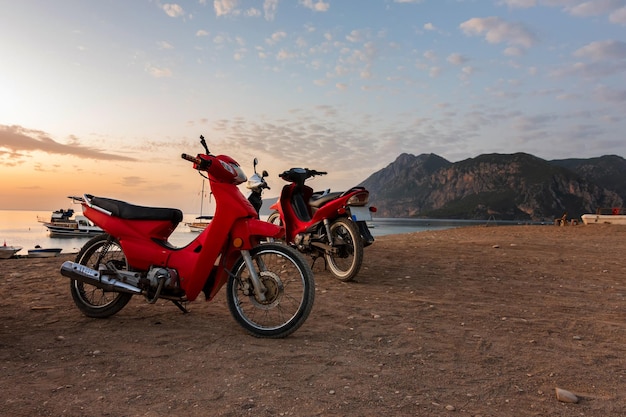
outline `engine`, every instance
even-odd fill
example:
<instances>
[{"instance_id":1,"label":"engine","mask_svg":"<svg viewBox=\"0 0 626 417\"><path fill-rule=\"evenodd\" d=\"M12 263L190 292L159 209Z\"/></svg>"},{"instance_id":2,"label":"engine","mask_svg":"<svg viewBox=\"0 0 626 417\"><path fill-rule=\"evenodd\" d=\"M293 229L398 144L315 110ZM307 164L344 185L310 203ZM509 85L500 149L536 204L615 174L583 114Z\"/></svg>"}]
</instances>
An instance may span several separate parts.
<instances>
[{"instance_id":1,"label":"engine","mask_svg":"<svg viewBox=\"0 0 626 417\"><path fill-rule=\"evenodd\" d=\"M309 233L299 233L301 234L297 234L294 238L294 242L298 250L302 252L308 252L311 248L311 234Z\"/></svg>"},{"instance_id":2,"label":"engine","mask_svg":"<svg viewBox=\"0 0 626 417\"><path fill-rule=\"evenodd\" d=\"M151 268L147 274L146 278L148 279L150 287L155 288L159 286L161 281L164 281L162 288L167 289L175 289L179 287L179 282L178 275L177 271L173 269L167 268L155 267L157 268Z\"/></svg>"}]
</instances>

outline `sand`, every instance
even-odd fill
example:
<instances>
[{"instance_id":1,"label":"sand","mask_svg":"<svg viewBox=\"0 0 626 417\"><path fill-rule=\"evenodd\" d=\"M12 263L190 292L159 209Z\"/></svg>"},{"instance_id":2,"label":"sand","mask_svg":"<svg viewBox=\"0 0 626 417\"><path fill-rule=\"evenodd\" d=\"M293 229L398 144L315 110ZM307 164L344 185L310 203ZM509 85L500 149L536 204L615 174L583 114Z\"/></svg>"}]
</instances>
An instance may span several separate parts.
<instances>
[{"instance_id":1,"label":"sand","mask_svg":"<svg viewBox=\"0 0 626 417\"><path fill-rule=\"evenodd\" d=\"M365 251L365 263L355 283L338 283L319 263L314 266L317 290L314 308L307 322L289 338L277 340L255 339L238 326L228 312L223 292L213 302L196 301L187 305L192 313L184 315L169 301L150 305L138 297L116 316L102 320L86 318L74 306L69 291L69 280L57 273L62 262L73 257L0 260L0 347L1 367L0 414L10 416L426 416L603 416L624 415L626 404L626 226L507 226L473 227L381 237ZM559 401L555 394L557 387L575 395L578 403Z\"/></svg>"}]
</instances>

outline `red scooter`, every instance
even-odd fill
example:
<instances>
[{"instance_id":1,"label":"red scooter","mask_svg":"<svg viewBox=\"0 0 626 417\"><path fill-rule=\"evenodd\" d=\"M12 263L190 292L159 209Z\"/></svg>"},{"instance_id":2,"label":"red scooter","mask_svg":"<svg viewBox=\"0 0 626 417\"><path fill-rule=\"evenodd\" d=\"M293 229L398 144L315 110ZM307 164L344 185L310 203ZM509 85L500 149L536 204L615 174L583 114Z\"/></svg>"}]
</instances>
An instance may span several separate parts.
<instances>
[{"instance_id":1,"label":"red scooter","mask_svg":"<svg viewBox=\"0 0 626 417\"><path fill-rule=\"evenodd\" d=\"M98 318L109 317L120 311L134 295L143 295L150 304L160 299L170 300L183 311L187 312L184 303L195 300L202 290L207 300L212 300L223 285L227 284L227 304L236 321L251 334L258 337L278 338L287 336L299 328L307 318L313 306L315 286L311 269L297 251L285 245L270 242L285 235L283 228L259 220L257 213L236 186L247 179L236 160L224 155L211 155L202 136L201 141L206 153L193 156L183 154L182 158L193 163L193 167L209 180L216 203L215 215L209 225L188 245L178 248L167 242L169 237L183 217L181 210L169 208L142 207L113 199L86 195L81 199L84 215L106 232L93 238L83 246L74 262L66 261L61 268L61 274L69 278L71 294L76 305L86 316Z\"/></svg>"},{"instance_id":2,"label":"red scooter","mask_svg":"<svg viewBox=\"0 0 626 417\"><path fill-rule=\"evenodd\" d=\"M363 187L354 187L344 192L313 192L313 189L305 185L305 180L327 173L303 168L291 168L278 176L290 183L283 187L279 200L270 207L273 211L268 218L268 222L286 226L286 241L301 252L309 254L313 257L313 263L319 257L324 257L327 266L335 277L342 281L351 281L358 274L363 260L363 248L373 243L374 239L370 232L366 222L372 219L371 213L377 209L368 205L370 193Z\"/></svg>"}]
</instances>

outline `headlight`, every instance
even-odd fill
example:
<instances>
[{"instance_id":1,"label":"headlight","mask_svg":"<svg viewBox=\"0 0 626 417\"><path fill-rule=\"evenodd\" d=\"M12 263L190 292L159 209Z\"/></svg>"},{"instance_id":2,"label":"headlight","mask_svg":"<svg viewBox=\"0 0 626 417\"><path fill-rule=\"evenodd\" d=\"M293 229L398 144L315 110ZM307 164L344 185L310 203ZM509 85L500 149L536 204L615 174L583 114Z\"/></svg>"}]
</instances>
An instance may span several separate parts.
<instances>
[{"instance_id":1,"label":"headlight","mask_svg":"<svg viewBox=\"0 0 626 417\"><path fill-rule=\"evenodd\" d=\"M235 164L226 162L221 160L219 161L223 168L227 171L233 176L232 183L236 185L240 184L246 181L247 177L241 168Z\"/></svg>"},{"instance_id":2,"label":"headlight","mask_svg":"<svg viewBox=\"0 0 626 417\"><path fill-rule=\"evenodd\" d=\"M261 186L263 182L261 177L257 174L253 174L248 182L246 186L246 188L251 189L257 188Z\"/></svg>"},{"instance_id":3,"label":"headlight","mask_svg":"<svg viewBox=\"0 0 626 417\"><path fill-rule=\"evenodd\" d=\"M247 180L247 176L246 175L241 168L241 167L235 165L231 165L237 174L233 180L236 185L240 184L246 181Z\"/></svg>"}]
</instances>

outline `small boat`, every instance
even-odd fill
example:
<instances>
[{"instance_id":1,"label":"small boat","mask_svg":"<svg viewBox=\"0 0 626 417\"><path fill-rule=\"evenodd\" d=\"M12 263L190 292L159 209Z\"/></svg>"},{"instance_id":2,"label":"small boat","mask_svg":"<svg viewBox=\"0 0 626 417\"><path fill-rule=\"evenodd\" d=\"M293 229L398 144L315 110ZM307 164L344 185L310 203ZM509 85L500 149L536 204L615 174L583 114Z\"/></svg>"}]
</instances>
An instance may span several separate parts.
<instances>
[{"instance_id":1,"label":"small boat","mask_svg":"<svg viewBox=\"0 0 626 417\"><path fill-rule=\"evenodd\" d=\"M203 204L205 193L205 184L204 180L202 184L201 195L200 216L196 217L197 221L193 222L187 222L184 224L190 228L190 232L198 233L203 231L211 222L202 220L212 220L214 216L208 215L203 215Z\"/></svg>"},{"instance_id":2,"label":"small boat","mask_svg":"<svg viewBox=\"0 0 626 417\"><path fill-rule=\"evenodd\" d=\"M76 215L73 219L74 211L72 208L65 210L61 209L53 212L49 220L39 218L38 221L44 225L48 229L50 237L92 237L104 232L103 230L89 221L84 215Z\"/></svg>"},{"instance_id":3,"label":"small boat","mask_svg":"<svg viewBox=\"0 0 626 417\"><path fill-rule=\"evenodd\" d=\"M603 224L626 225L626 209L622 208L599 208L595 214L584 214L580 217L585 225L594 224Z\"/></svg>"},{"instance_id":4,"label":"small boat","mask_svg":"<svg viewBox=\"0 0 626 417\"><path fill-rule=\"evenodd\" d=\"M6 242L5 240L4 245L0 246L0 259L9 259L13 257L16 253L22 249L22 247L20 246L7 246Z\"/></svg>"},{"instance_id":5,"label":"small boat","mask_svg":"<svg viewBox=\"0 0 626 417\"><path fill-rule=\"evenodd\" d=\"M59 256L62 250L61 248L42 248L37 244L34 249L28 249L28 258L42 258L55 257Z\"/></svg>"},{"instance_id":6,"label":"small boat","mask_svg":"<svg viewBox=\"0 0 626 417\"><path fill-rule=\"evenodd\" d=\"M210 222L201 220L209 220L213 219L213 216L200 216L196 217L197 222L186 222L185 225L188 226L191 232L195 232L197 233L201 232L208 226Z\"/></svg>"}]
</instances>

